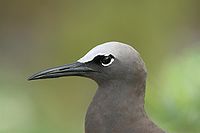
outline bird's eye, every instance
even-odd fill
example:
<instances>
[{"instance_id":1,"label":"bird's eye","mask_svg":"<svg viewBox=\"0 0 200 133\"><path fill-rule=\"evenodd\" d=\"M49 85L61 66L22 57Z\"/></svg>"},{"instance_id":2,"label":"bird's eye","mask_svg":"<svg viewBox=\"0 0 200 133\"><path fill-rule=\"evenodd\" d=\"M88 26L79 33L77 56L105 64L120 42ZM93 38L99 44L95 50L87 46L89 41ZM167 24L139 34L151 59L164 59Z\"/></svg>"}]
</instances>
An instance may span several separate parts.
<instances>
[{"instance_id":1,"label":"bird's eye","mask_svg":"<svg viewBox=\"0 0 200 133\"><path fill-rule=\"evenodd\" d=\"M104 66L108 66L112 64L114 60L113 56L109 55L107 56L103 56L101 60L101 64Z\"/></svg>"}]
</instances>

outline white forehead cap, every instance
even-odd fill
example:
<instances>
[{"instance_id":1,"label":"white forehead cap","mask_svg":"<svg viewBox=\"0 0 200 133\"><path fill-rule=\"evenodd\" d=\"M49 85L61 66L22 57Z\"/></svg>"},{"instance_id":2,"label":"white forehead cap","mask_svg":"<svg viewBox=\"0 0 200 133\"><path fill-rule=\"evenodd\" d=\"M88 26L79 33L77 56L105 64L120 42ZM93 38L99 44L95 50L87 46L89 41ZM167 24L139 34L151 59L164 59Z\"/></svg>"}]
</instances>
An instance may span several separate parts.
<instances>
[{"instance_id":1,"label":"white forehead cap","mask_svg":"<svg viewBox=\"0 0 200 133\"><path fill-rule=\"evenodd\" d=\"M127 53L132 52L134 51L137 55L138 53L135 49L128 45L123 43L117 42L106 42L106 43L99 45L95 47L91 50L84 56L80 59L77 61L83 63L91 61L97 56L100 55L108 55L112 54L114 57L118 57L123 55L124 54L129 54Z\"/></svg>"}]
</instances>

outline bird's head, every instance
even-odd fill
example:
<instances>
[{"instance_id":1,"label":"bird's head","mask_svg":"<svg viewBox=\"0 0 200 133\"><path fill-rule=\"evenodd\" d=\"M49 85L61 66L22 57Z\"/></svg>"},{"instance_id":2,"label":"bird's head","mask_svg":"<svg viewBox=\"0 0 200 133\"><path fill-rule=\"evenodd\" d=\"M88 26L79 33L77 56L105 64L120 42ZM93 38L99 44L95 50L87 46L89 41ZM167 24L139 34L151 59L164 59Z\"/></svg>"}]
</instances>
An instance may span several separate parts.
<instances>
[{"instance_id":1,"label":"bird's head","mask_svg":"<svg viewBox=\"0 0 200 133\"><path fill-rule=\"evenodd\" d=\"M94 80L98 83L113 81L118 81L126 83L132 82L131 83L145 82L144 81L142 81L146 79L146 68L144 63L138 52L133 48L129 45L118 42L108 42L97 46L91 50L84 56L80 59L74 63L48 69L35 74L29 78L29 80L44 79L50 78L54 78L66 76L81 76L90 78Z\"/></svg>"}]
</instances>

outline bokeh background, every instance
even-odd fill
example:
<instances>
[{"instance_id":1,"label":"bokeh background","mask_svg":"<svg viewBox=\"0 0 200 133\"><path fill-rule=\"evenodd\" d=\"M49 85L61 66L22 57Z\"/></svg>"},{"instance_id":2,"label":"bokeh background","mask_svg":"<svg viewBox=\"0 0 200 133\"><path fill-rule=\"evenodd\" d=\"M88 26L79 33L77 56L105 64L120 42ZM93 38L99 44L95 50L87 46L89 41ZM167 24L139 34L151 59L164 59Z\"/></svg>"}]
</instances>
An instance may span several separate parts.
<instances>
[{"instance_id":1,"label":"bokeh background","mask_svg":"<svg viewBox=\"0 0 200 133\"><path fill-rule=\"evenodd\" d=\"M85 54L89 50L98 44L109 41L120 41L134 46L140 53L146 63L148 70L148 82L145 100L146 102L145 107L150 117L161 127L170 133L200 133L200 7L200 2L197 0L169 0L165 1L157 0L129 0L125 1L109 0L103 0L99 1L95 0L76 1L68 0L1 0L0 3L0 133L84 133L84 119L87 108L96 90L96 83L88 79L77 77L72 77L28 82L27 78L37 71L75 61Z\"/></svg>"}]
</instances>

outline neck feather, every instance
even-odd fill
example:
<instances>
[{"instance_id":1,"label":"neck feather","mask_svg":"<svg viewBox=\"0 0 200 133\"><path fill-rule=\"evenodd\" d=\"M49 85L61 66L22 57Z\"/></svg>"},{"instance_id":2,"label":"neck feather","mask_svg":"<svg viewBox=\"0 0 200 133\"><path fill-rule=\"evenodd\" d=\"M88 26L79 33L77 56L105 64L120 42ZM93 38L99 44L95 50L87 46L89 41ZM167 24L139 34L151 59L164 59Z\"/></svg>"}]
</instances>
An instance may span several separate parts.
<instances>
[{"instance_id":1,"label":"neck feather","mask_svg":"<svg viewBox=\"0 0 200 133\"><path fill-rule=\"evenodd\" d=\"M125 132L128 128L131 131L135 130L135 127L139 128L143 121L149 121L145 113L144 106L144 85L137 86L125 84L114 84L118 82L113 83L103 84L98 88L98 89L94 97L92 102L89 107L86 117L86 129L87 133L97 132L94 127L96 126L100 126L101 128L102 133L115 131L115 133L118 133L118 131ZM142 89L139 92L138 89ZM113 129L112 131L110 130Z\"/></svg>"}]
</instances>

